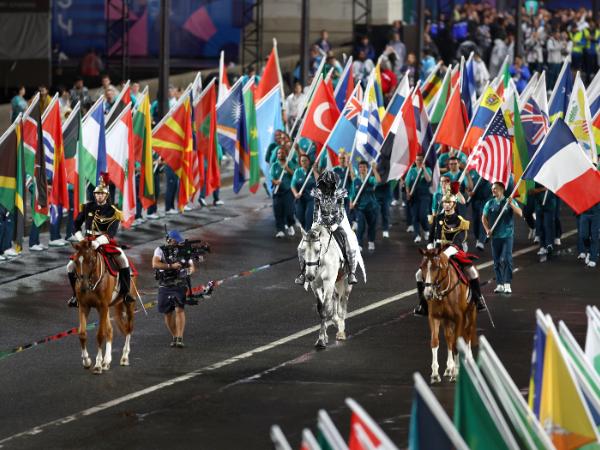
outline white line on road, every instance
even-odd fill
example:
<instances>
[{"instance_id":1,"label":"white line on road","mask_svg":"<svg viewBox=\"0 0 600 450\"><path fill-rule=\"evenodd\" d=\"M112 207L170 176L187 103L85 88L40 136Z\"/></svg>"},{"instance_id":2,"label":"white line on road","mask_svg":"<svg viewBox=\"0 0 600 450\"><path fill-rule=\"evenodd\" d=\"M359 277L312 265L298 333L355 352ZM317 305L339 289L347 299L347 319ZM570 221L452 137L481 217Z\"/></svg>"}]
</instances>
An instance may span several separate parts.
<instances>
[{"instance_id":1,"label":"white line on road","mask_svg":"<svg viewBox=\"0 0 600 450\"><path fill-rule=\"evenodd\" d=\"M5 444L20 437L36 435L53 426L60 426L103 411L135 399L194 378L207 373L230 365L280 346L318 331L320 326L316 325L300 331L249 351L204 367L180 376L132 393L61 418L46 423L7 437L0 440L0 449ZM416 289L412 289L389 297L355 310L347 314L347 318L352 318L410 296L416 293ZM512 257L517 257L540 248L534 245L514 252ZM477 266L480 270L494 265L491 260ZM561 238L566 238L575 234L575 229L563 234Z\"/></svg>"}]
</instances>

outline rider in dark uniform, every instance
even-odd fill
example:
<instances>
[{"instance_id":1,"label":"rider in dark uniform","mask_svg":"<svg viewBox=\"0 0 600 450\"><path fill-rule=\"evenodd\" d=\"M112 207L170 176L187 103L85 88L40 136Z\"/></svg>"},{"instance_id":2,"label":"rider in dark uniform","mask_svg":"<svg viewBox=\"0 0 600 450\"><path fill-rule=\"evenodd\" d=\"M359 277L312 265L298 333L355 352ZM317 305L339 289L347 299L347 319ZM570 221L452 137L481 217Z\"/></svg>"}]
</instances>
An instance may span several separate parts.
<instances>
[{"instance_id":1,"label":"rider in dark uniform","mask_svg":"<svg viewBox=\"0 0 600 450\"><path fill-rule=\"evenodd\" d=\"M337 188L339 181L338 176L332 171L326 170L319 177L317 181L317 187L312 189L311 194L314 198L313 224L319 224L327 226L332 232L334 237L340 246L348 265L348 280L349 284L357 284L357 279L355 274L357 263L355 249L351 247L347 234L342 223L345 217L344 199L347 195L346 189L341 188ZM304 249L301 244L299 247L299 257L301 268L301 272L294 282L301 285L305 283L305 272Z\"/></svg>"},{"instance_id":2,"label":"rider in dark uniform","mask_svg":"<svg viewBox=\"0 0 600 450\"><path fill-rule=\"evenodd\" d=\"M450 258L458 262L469 281L472 297L476 303L478 311L486 310L480 288L479 275L471 260L471 256L462 250L463 245L466 241L470 223L459 215L456 211L456 196L448 191L442 198L443 213L432 215L432 229L429 238L428 248L439 247ZM417 287L419 300L419 304L414 310L415 315L428 316L427 302L424 297L425 283L420 268L416 274Z\"/></svg>"},{"instance_id":3,"label":"rider in dark uniform","mask_svg":"<svg viewBox=\"0 0 600 450\"><path fill-rule=\"evenodd\" d=\"M88 202L74 221L76 231L75 236L80 242L85 239L81 231L83 225L85 222L86 238L90 240L93 248L97 250L104 245L111 244L120 253L113 256L119 267L119 294L127 304L135 300L129 295L131 280L129 263L122 249L116 246L113 240L117 232L122 215L120 211L110 202L108 185L102 179L94 191L94 201ZM77 277L75 271L75 263L71 260L67 266L68 277L73 291L73 297L67 302L70 307L78 307L75 289L75 285Z\"/></svg>"}]
</instances>

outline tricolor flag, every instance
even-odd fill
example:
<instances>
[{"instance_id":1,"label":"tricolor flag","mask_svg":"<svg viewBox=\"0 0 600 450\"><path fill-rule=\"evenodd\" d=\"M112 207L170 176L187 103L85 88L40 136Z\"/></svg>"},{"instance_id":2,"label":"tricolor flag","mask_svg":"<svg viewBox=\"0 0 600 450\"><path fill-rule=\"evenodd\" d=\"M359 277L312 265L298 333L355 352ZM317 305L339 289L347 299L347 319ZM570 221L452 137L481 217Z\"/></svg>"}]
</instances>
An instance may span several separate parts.
<instances>
[{"instance_id":1,"label":"tricolor flag","mask_svg":"<svg viewBox=\"0 0 600 450\"><path fill-rule=\"evenodd\" d=\"M478 143L495 114L501 106L502 101L493 88L488 86L483 94L479 105L476 110L467 130L461 147L460 148L465 154L469 154L475 147Z\"/></svg>"},{"instance_id":2,"label":"tricolor flag","mask_svg":"<svg viewBox=\"0 0 600 450\"><path fill-rule=\"evenodd\" d=\"M452 65L446 71L441 87L437 96L436 100L430 104L431 110L429 115L431 124L435 125L439 124L443 117L446 109L448 98L450 97L451 89L451 81Z\"/></svg>"},{"instance_id":3,"label":"tricolor flag","mask_svg":"<svg viewBox=\"0 0 600 450\"><path fill-rule=\"evenodd\" d=\"M220 55L219 64L219 75L218 98L219 104L226 96L231 88L227 75L227 71L225 67L224 58L224 51L221 51Z\"/></svg>"},{"instance_id":4,"label":"tricolor flag","mask_svg":"<svg viewBox=\"0 0 600 450\"><path fill-rule=\"evenodd\" d=\"M338 80L334 93L334 97L339 110L342 110L349 99L351 95L354 90L354 80L352 67L353 63L353 59L351 55L347 61L345 66Z\"/></svg>"},{"instance_id":5,"label":"tricolor flag","mask_svg":"<svg viewBox=\"0 0 600 450\"><path fill-rule=\"evenodd\" d=\"M468 124L468 119L464 104L461 99L460 87L456 86L451 95L444 114L438 126L435 142L440 144L447 145L454 148L459 148L463 140Z\"/></svg>"},{"instance_id":6,"label":"tricolor flag","mask_svg":"<svg viewBox=\"0 0 600 450\"><path fill-rule=\"evenodd\" d=\"M568 55L563 64L549 101L549 119L552 124L557 118L565 118L565 113L568 107L572 89L573 89L573 81L571 69L570 58Z\"/></svg>"},{"instance_id":7,"label":"tricolor flag","mask_svg":"<svg viewBox=\"0 0 600 450\"><path fill-rule=\"evenodd\" d=\"M532 159L528 168L523 175L523 179L532 179L549 189L564 201L578 214L583 212L600 202L600 173L582 150L575 137L564 121L559 118L554 123Z\"/></svg>"},{"instance_id":8,"label":"tricolor flag","mask_svg":"<svg viewBox=\"0 0 600 450\"><path fill-rule=\"evenodd\" d=\"M569 127L577 139L581 147L591 160L597 164L597 152L592 129L592 120L589 107L587 100L585 88L579 72L577 72L565 117L565 122Z\"/></svg>"},{"instance_id":9,"label":"tricolor flag","mask_svg":"<svg viewBox=\"0 0 600 450\"><path fill-rule=\"evenodd\" d=\"M410 93L410 89L408 77L405 75L400 82L388 104L382 122L382 127L384 138L388 134L396 116L397 116L404 101Z\"/></svg>"},{"instance_id":10,"label":"tricolor flag","mask_svg":"<svg viewBox=\"0 0 600 450\"><path fill-rule=\"evenodd\" d=\"M390 450L397 450L397 448L391 441L383 431L376 423L358 403L349 397L346 401L346 403L352 412L351 421L351 429L348 446L349 446L349 450L363 450L364 447L361 443L354 429L354 425L360 425L364 430L370 441L375 448Z\"/></svg>"},{"instance_id":11,"label":"tricolor flag","mask_svg":"<svg viewBox=\"0 0 600 450\"><path fill-rule=\"evenodd\" d=\"M516 90L512 90L510 94L513 98L513 144L512 159L513 179L518 180L522 179L522 175L530 160L527 142L521 116L519 111L518 100ZM534 187L531 181L526 180L518 184L518 196L520 201L525 204L527 203L527 197L529 190Z\"/></svg>"},{"instance_id":12,"label":"tricolor flag","mask_svg":"<svg viewBox=\"0 0 600 450\"><path fill-rule=\"evenodd\" d=\"M150 110L149 92L146 88L140 99L138 96L137 107L132 118L134 138L134 147L135 161L140 165L140 178L138 196L143 208L147 209L156 202L154 180L154 172L152 152L152 120Z\"/></svg>"},{"instance_id":13,"label":"tricolor flag","mask_svg":"<svg viewBox=\"0 0 600 450\"><path fill-rule=\"evenodd\" d=\"M0 165L0 205L9 211L13 211L15 204L17 185L17 159L18 149L20 145L20 117L4 132L0 138L0 160L3 162Z\"/></svg>"},{"instance_id":14,"label":"tricolor flag","mask_svg":"<svg viewBox=\"0 0 600 450\"><path fill-rule=\"evenodd\" d=\"M82 133L81 137L82 151L78 156L80 159L79 163L81 167L82 171L80 175L86 182L96 186L100 177L101 173L107 172L107 167L104 116L101 97L90 109L83 118Z\"/></svg>"},{"instance_id":15,"label":"tricolor flag","mask_svg":"<svg viewBox=\"0 0 600 450\"><path fill-rule=\"evenodd\" d=\"M114 121L112 126L108 130L106 134L107 154L107 165L111 180L122 195L122 223L125 228L130 228L135 218L136 203L135 186L135 156L133 126L131 108L131 104L129 104Z\"/></svg>"},{"instance_id":16,"label":"tricolor flag","mask_svg":"<svg viewBox=\"0 0 600 450\"><path fill-rule=\"evenodd\" d=\"M238 194L244 183L249 177L249 172L250 156L247 147L247 127L245 119L243 96L243 80L241 77L232 87L225 98L218 104L216 109L217 115L217 129L219 142L224 150L231 156L234 161L234 192Z\"/></svg>"},{"instance_id":17,"label":"tricolor flag","mask_svg":"<svg viewBox=\"0 0 600 450\"><path fill-rule=\"evenodd\" d=\"M256 194L260 184L260 166L258 152L259 145L256 112L255 101L254 97L255 81L254 77L250 77L243 87L243 94L245 117L247 128L247 149L249 153L249 191Z\"/></svg>"}]
</instances>

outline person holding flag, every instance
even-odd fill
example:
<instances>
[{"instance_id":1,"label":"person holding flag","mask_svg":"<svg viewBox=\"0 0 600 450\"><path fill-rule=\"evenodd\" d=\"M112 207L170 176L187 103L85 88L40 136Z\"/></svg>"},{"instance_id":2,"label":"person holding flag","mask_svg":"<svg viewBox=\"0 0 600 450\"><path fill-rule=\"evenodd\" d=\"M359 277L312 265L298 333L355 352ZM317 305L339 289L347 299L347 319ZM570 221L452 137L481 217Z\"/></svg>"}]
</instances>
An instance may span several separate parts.
<instances>
[{"instance_id":1,"label":"person holding flag","mask_svg":"<svg viewBox=\"0 0 600 450\"><path fill-rule=\"evenodd\" d=\"M316 180L319 175L314 164L311 171L311 162L308 155L303 153L300 157L300 166L294 172L291 183L291 190L295 199L295 214L302 227L305 231L309 231L312 225L313 212L314 208L314 200L310 193L316 186ZM308 176L308 181L305 180Z\"/></svg>"},{"instance_id":2,"label":"person holding flag","mask_svg":"<svg viewBox=\"0 0 600 450\"><path fill-rule=\"evenodd\" d=\"M294 173L295 165L292 161L288 161L286 150L281 146L277 151L277 161L271 164L270 173L272 184L279 187L273 193L273 207L276 223L277 232L275 238L284 238L286 231L290 237L295 234L294 227L293 211L294 207L291 185L292 177Z\"/></svg>"},{"instance_id":3,"label":"person holding flag","mask_svg":"<svg viewBox=\"0 0 600 450\"><path fill-rule=\"evenodd\" d=\"M431 171L424 163L424 158L422 154L417 154L415 163L408 172L406 176L406 185L415 187L407 192L407 200L411 205L414 233L414 242L418 244L421 242L420 228L423 228L425 241L429 239L428 209L432 202L430 190L432 179L432 175Z\"/></svg>"},{"instance_id":4,"label":"person holding flag","mask_svg":"<svg viewBox=\"0 0 600 450\"><path fill-rule=\"evenodd\" d=\"M375 187L382 182L382 180L377 169L377 164L376 160L371 160L372 171L372 175L368 176L369 169L369 165L367 161L361 160L358 166L359 172L357 177L352 173L355 194L350 205L350 209L356 209L358 216L358 228L357 233L358 241L362 242L365 230L367 228L368 240L368 251L375 251L376 224L379 206L375 194ZM360 193L360 197L356 196Z\"/></svg>"}]
</instances>

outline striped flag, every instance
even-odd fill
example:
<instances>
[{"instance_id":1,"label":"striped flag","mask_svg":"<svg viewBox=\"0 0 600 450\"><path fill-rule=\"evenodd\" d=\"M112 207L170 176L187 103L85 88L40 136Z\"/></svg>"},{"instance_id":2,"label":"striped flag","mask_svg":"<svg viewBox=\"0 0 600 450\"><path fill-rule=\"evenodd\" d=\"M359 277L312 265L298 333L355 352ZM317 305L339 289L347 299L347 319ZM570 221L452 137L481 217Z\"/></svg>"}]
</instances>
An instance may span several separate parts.
<instances>
[{"instance_id":1,"label":"striped flag","mask_svg":"<svg viewBox=\"0 0 600 450\"><path fill-rule=\"evenodd\" d=\"M227 95L231 88L227 75L227 73L224 62L224 51L221 51L220 55L219 66L219 75L218 98L218 102L221 103Z\"/></svg>"},{"instance_id":2,"label":"striped flag","mask_svg":"<svg viewBox=\"0 0 600 450\"><path fill-rule=\"evenodd\" d=\"M512 148L511 137L508 131L501 108L495 114L483 139L475 154L471 160L468 169L474 169L485 179L491 183L499 181L507 187L511 172L511 166Z\"/></svg>"},{"instance_id":3,"label":"striped flag","mask_svg":"<svg viewBox=\"0 0 600 450\"><path fill-rule=\"evenodd\" d=\"M375 89L374 77L372 75L369 80L363 101L362 111L358 119L358 126L356 138L356 150L361 157L369 163L377 157L383 142L383 133Z\"/></svg>"},{"instance_id":4,"label":"striped flag","mask_svg":"<svg viewBox=\"0 0 600 450\"><path fill-rule=\"evenodd\" d=\"M342 110L349 99L351 95L354 90L354 80L352 68L353 62L352 56L350 56L340 76L334 92L334 97L339 110Z\"/></svg>"}]
</instances>

